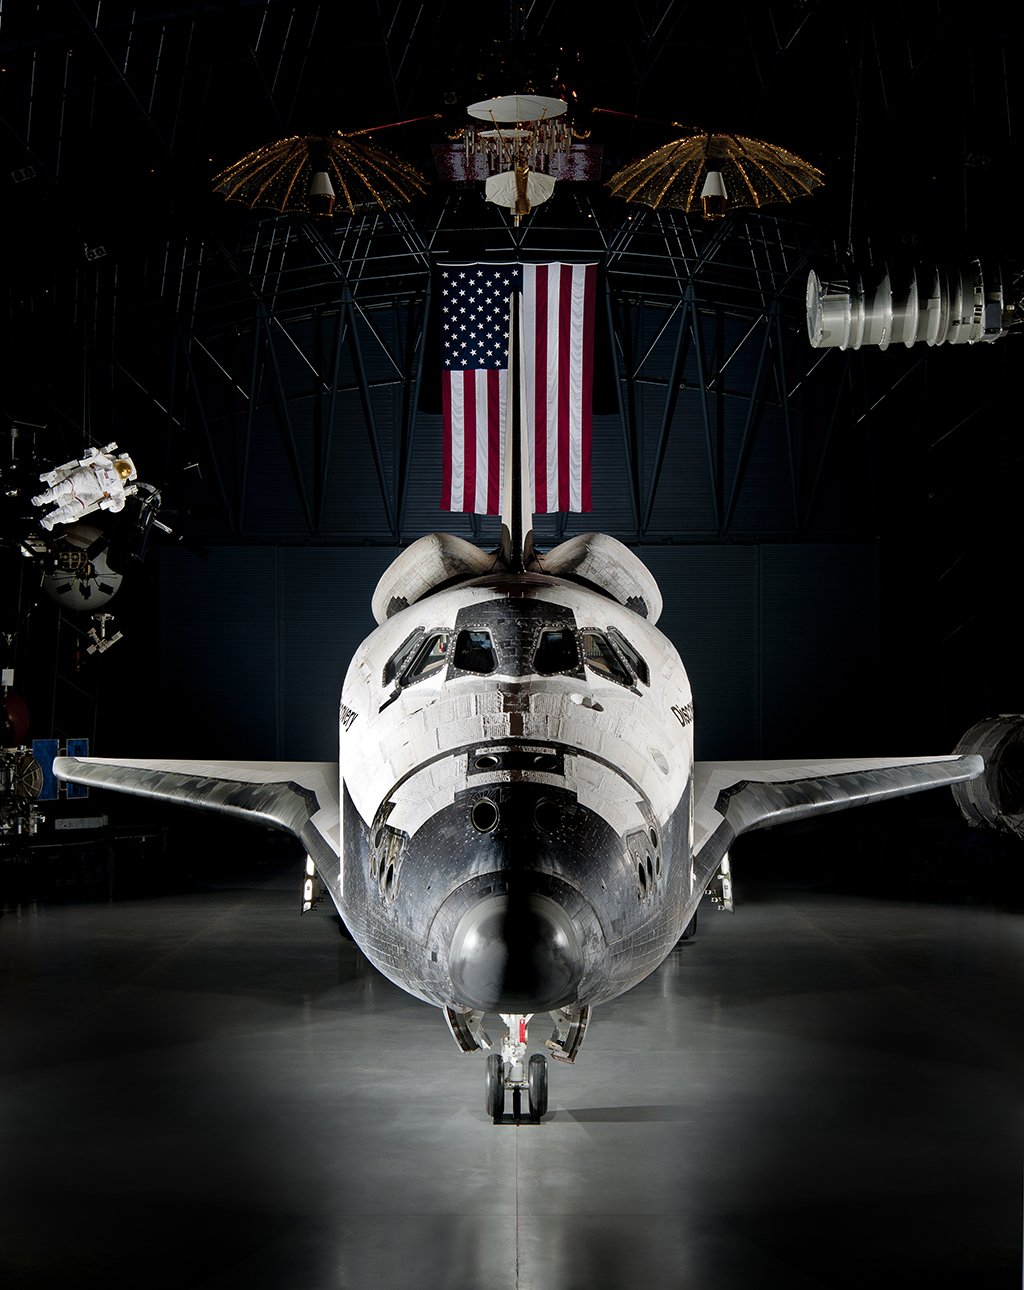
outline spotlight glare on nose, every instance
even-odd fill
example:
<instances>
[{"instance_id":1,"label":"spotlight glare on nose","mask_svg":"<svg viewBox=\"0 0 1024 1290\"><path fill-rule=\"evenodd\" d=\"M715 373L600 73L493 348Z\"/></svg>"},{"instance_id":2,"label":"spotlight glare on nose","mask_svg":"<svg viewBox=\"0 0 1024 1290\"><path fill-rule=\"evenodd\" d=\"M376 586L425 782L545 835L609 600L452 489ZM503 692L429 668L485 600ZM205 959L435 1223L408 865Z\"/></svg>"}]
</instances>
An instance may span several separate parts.
<instances>
[{"instance_id":1,"label":"spotlight glare on nose","mask_svg":"<svg viewBox=\"0 0 1024 1290\"><path fill-rule=\"evenodd\" d=\"M461 918L452 940L449 959L452 981L462 1001L473 1008L511 1012L537 1012L566 1006L572 1002L582 974L582 953L578 934L570 916L551 898L536 893L520 896L504 894L482 896Z\"/></svg>"}]
</instances>

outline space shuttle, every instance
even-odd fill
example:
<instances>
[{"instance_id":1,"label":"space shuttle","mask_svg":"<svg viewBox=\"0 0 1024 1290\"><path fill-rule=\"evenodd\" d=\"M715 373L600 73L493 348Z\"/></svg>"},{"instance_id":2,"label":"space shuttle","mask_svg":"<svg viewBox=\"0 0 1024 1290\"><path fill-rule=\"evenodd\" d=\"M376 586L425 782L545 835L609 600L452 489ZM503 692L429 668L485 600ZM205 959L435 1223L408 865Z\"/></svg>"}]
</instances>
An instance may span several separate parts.
<instances>
[{"instance_id":1,"label":"space shuttle","mask_svg":"<svg viewBox=\"0 0 1024 1290\"><path fill-rule=\"evenodd\" d=\"M59 757L53 768L61 780L200 808L291 831L305 854L302 907L328 894L349 934L372 965L402 990L439 1010L461 1052L484 1054L485 1110L495 1123L541 1118L548 1109L548 1059L571 1064L580 1052L594 1010L645 980L695 927L701 902L732 909L730 849L744 832L949 785L982 822L994 823L998 810L987 790L986 755L1020 730L982 722L949 755L800 761L694 761L695 699L680 655L657 626L663 600L653 575L625 544L595 531L541 551L534 546L528 435L522 414L522 350L513 294L500 546L491 552L452 534L432 533L407 546L381 577L371 603L377 627L354 653L340 695L337 762L193 761ZM487 1029L496 1018L504 1031L495 1045Z\"/></svg>"}]
</instances>

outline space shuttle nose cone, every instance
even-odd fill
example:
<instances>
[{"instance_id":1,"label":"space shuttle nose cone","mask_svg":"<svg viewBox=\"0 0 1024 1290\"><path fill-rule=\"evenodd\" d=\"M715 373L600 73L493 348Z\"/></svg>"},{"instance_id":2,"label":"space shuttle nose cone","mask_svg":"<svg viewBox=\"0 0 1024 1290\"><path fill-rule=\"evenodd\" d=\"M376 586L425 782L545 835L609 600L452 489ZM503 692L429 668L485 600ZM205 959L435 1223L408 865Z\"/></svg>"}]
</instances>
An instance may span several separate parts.
<instances>
[{"instance_id":1,"label":"space shuttle nose cone","mask_svg":"<svg viewBox=\"0 0 1024 1290\"><path fill-rule=\"evenodd\" d=\"M533 893L520 897L510 894L484 896L463 915L453 936L449 958L451 978L461 1002L480 1010L514 1013L529 1013L554 1009L572 1004L582 973L582 955L579 936L570 917L556 902L545 896Z\"/></svg>"}]
</instances>

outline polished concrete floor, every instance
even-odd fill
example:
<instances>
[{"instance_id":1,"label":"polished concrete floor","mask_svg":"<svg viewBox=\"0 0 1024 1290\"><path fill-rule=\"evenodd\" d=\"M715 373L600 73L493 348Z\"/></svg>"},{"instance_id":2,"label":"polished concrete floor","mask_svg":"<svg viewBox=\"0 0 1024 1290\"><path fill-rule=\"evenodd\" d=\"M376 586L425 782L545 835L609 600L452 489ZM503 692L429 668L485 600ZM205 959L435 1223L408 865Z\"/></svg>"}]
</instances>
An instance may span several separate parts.
<instances>
[{"instance_id":1,"label":"polished concrete floor","mask_svg":"<svg viewBox=\"0 0 1024 1290\"><path fill-rule=\"evenodd\" d=\"M1015 1287L1021 1285L1024 915L972 897L928 899L828 890L807 881L739 882L736 915L704 913L698 935L636 991L597 1012L577 1066L551 1068L551 1115L541 1126L494 1127L484 1114L482 1060L459 1054L437 1012L403 995L369 968L326 911L297 916L296 864L289 860L199 886L113 899L95 890L38 896L8 886L0 926L0 1285L232 1289L591 1290L596 1287L855 1287L894 1279L906 1287Z\"/></svg>"}]
</instances>

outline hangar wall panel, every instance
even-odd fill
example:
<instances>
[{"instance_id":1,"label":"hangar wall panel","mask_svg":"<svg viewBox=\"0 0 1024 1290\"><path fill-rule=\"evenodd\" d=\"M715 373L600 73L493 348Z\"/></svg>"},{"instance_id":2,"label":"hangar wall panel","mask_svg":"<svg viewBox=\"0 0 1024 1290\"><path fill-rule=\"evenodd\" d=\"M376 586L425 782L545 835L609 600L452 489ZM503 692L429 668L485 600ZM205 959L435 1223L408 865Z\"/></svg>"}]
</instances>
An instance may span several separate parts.
<instances>
[{"instance_id":1,"label":"hangar wall panel","mask_svg":"<svg viewBox=\"0 0 1024 1290\"><path fill-rule=\"evenodd\" d=\"M337 750L338 709L343 678L354 651L376 626L370 609L371 597L381 574L398 553L398 548L283 548L277 553L279 608L279 691L281 695L279 734L283 756L299 759L335 757Z\"/></svg>"},{"instance_id":2,"label":"hangar wall panel","mask_svg":"<svg viewBox=\"0 0 1024 1290\"><path fill-rule=\"evenodd\" d=\"M259 548L211 548L205 559L183 550L162 550L158 563L159 595L158 636L154 649L154 667L142 683L153 688L136 696L137 707L148 716L143 737L146 746L122 750L140 755L201 757L274 756L277 704L277 598L272 552Z\"/></svg>"},{"instance_id":3,"label":"hangar wall panel","mask_svg":"<svg viewBox=\"0 0 1024 1290\"><path fill-rule=\"evenodd\" d=\"M842 545L797 545L760 547L761 582L760 613L761 708L764 740L777 756L887 755L892 749L879 747L880 726L885 714L879 711L880 634L879 629L880 563L878 546L867 544ZM826 743L812 748L804 741L817 729Z\"/></svg>"},{"instance_id":4,"label":"hangar wall panel","mask_svg":"<svg viewBox=\"0 0 1024 1290\"><path fill-rule=\"evenodd\" d=\"M759 548L751 546L660 546L635 549L657 578L665 602L659 626L679 649L694 693L696 756L707 759L737 757L758 747L758 562Z\"/></svg>"}]
</instances>

